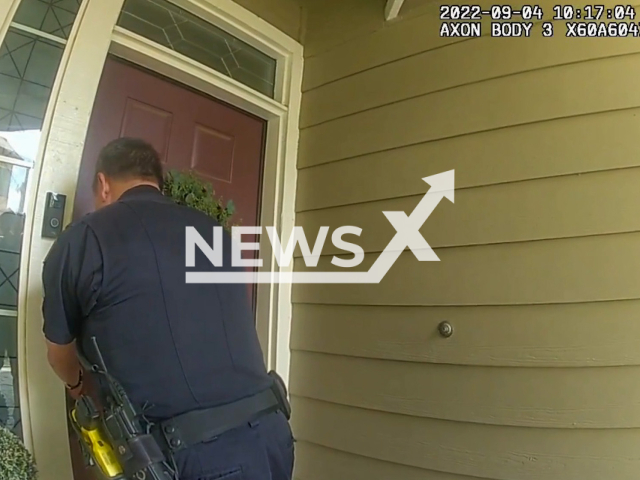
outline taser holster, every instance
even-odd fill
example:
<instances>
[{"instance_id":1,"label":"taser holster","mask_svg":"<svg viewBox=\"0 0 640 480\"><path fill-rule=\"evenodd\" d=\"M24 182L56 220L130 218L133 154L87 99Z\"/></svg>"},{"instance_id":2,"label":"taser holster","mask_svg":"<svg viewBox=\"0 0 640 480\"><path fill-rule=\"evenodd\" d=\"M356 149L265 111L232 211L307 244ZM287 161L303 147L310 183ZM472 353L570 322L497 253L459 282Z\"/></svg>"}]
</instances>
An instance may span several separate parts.
<instances>
[{"instance_id":1,"label":"taser holster","mask_svg":"<svg viewBox=\"0 0 640 480\"><path fill-rule=\"evenodd\" d=\"M75 406L69 413L71 426L77 434L86 467L97 468L102 477L115 480L125 480L124 473L121 465L103 429L100 413L91 398L87 396L82 396L76 402Z\"/></svg>"},{"instance_id":2,"label":"taser holster","mask_svg":"<svg viewBox=\"0 0 640 480\"><path fill-rule=\"evenodd\" d=\"M100 396L101 410L97 409L91 398L87 396L80 397L70 413L71 423L78 436L87 466L92 467L106 480L176 480L176 472L170 463L172 459L166 457L157 441L150 433L146 420L143 415L136 411L120 384L108 373L95 339L92 338L98 359L98 364L90 364L81 352L77 352L83 367L98 376L99 383L105 387Z\"/></svg>"}]
</instances>

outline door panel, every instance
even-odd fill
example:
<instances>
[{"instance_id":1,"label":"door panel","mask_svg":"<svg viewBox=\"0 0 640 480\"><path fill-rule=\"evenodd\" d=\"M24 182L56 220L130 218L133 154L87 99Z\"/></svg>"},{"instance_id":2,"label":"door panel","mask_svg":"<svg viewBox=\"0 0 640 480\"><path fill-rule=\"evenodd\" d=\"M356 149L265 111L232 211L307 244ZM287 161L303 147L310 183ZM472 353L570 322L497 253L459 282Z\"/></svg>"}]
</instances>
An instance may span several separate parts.
<instances>
[{"instance_id":1,"label":"door panel","mask_svg":"<svg viewBox=\"0 0 640 480\"><path fill-rule=\"evenodd\" d=\"M150 142L158 152L163 161L166 162L171 136L171 131L173 116L170 112L140 102L127 97L122 119L122 124L119 134L120 137L136 137L143 138Z\"/></svg>"},{"instance_id":2,"label":"door panel","mask_svg":"<svg viewBox=\"0 0 640 480\"><path fill-rule=\"evenodd\" d=\"M227 134L201 125L196 125L192 151L191 168L202 176L207 177L211 180L217 180L227 183L232 183L233 177L233 163L234 157L235 139ZM218 152L219 158L217 162L210 162L209 152Z\"/></svg>"}]
</instances>

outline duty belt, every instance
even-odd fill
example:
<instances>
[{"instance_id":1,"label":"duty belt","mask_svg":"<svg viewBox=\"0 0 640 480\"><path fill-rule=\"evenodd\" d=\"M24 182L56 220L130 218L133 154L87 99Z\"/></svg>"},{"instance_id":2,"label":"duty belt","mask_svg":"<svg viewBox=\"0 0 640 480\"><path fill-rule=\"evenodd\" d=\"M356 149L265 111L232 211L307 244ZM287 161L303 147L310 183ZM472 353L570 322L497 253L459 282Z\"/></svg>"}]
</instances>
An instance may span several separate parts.
<instances>
[{"instance_id":1,"label":"duty belt","mask_svg":"<svg viewBox=\"0 0 640 480\"><path fill-rule=\"evenodd\" d=\"M173 454L181 450L196 444L211 441L220 435L226 432L251 422L266 414L281 410L288 417L288 405L283 406L274 389L270 388L257 394L232 403L216 407L188 412L155 424L150 431L152 435Z\"/></svg>"}]
</instances>

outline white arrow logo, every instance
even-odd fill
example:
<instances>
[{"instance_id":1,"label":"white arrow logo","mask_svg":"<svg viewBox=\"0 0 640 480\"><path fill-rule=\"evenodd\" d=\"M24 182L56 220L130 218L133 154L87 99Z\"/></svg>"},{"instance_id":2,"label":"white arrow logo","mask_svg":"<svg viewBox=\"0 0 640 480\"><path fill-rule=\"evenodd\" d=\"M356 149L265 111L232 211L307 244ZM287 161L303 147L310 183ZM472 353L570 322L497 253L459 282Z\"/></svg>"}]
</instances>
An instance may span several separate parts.
<instances>
[{"instance_id":1,"label":"white arrow logo","mask_svg":"<svg viewBox=\"0 0 640 480\"><path fill-rule=\"evenodd\" d=\"M418 261L439 261L438 257L419 231L428 218L444 197L454 203L454 169L442 173L423 178L431 187L409 215L401 211L382 212L397 232L368 271L362 272L348 272L344 271L332 272L237 272L186 272L186 283L334 283L338 284L355 283L369 284L379 283L405 249L409 248Z\"/></svg>"}]
</instances>

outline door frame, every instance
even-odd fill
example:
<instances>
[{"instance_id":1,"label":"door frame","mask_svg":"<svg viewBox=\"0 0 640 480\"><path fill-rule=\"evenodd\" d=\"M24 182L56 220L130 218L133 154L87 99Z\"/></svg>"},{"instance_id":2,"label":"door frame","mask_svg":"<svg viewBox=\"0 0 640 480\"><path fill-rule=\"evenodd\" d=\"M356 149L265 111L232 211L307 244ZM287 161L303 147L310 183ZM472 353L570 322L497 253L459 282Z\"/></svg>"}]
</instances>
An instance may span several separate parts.
<instances>
[{"instance_id":1,"label":"door frame","mask_svg":"<svg viewBox=\"0 0 640 480\"><path fill-rule=\"evenodd\" d=\"M210 95L267 121L261 205L261 223L276 226L281 238L290 238L295 220L296 169L303 66L303 48L301 44L232 0L169 0L175 4L197 15L277 59L278 63L274 99L270 99L238 82L181 55L116 26L124 0L84 0L68 41L49 105L33 179L33 187L29 195L19 294L19 355L22 415L25 444L36 456L42 480L71 479L72 472L69 451L64 387L52 372L46 359L42 335L41 292L42 263L53 242L40 236L47 191L67 195L65 225L71 221L77 181L87 131L104 64L108 54L113 54ZM268 368L276 369L288 383L290 354L289 345L292 305L290 284L262 284L257 287L256 326ZM292 267L277 266L267 235L261 235L262 271L281 272L291 271Z\"/></svg>"}]
</instances>

